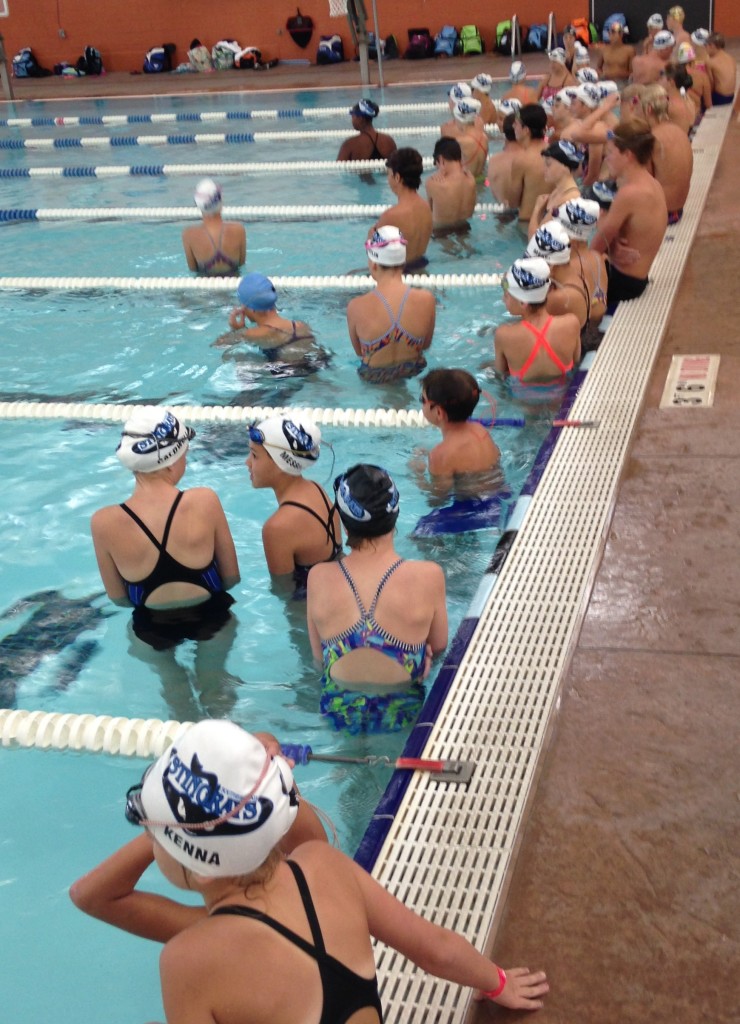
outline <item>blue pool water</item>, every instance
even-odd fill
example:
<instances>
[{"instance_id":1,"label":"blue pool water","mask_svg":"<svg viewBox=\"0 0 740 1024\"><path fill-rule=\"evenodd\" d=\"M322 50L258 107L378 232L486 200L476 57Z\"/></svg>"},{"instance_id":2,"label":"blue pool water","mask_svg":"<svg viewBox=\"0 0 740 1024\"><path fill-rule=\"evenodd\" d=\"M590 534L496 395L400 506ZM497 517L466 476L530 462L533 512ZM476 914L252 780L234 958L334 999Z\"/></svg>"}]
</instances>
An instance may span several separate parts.
<instances>
[{"instance_id":1,"label":"blue pool water","mask_svg":"<svg viewBox=\"0 0 740 1024\"><path fill-rule=\"evenodd\" d=\"M271 730L283 739L345 754L398 754L404 737L349 737L332 732L317 714L318 678L309 658L303 607L276 593L265 570L259 529L275 504L271 492L252 491L244 464L247 446L244 427L201 424L189 460L186 484L211 486L219 493L234 533L242 571L235 609L236 628L223 662L227 684L218 695L199 692L194 649L185 647L163 669L131 655L127 611L111 606L102 592L89 536L89 517L97 507L126 498L130 480L113 455L121 427L87 420L0 420L2 575L0 579L0 705L56 711L183 719L212 713ZM418 407L418 380L373 391L359 382L343 316L349 293L286 290L279 303L285 313L308 321L333 359L326 371L294 382L272 379L258 359L226 362L212 344L225 330L230 301L226 296L171 291L68 294L33 290L5 293L0 399L193 404L298 404L311 407ZM3 1019L13 1024L49 1017L108 1021L161 1018L155 951L146 943L116 933L74 911L65 893L71 881L130 835L121 813L122 794L144 768L141 762L83 754L0 750L5 819L16 824L0 841L0 944L17 951L3 993ZM188 276L180 248L181 223L3 224L5 276ZM404 557L436 558L446 569L452 631L460 622L496 544L495 530L416 541L410 531L431 506L409 464L416 452L436 440L431 429L326 428L322 431L328 443L312 476L327 486L339 470L356 461L382 461L396 478L402 498L397 547ZM248 268L275 275L332 274L363 266L367 221L325 222L248 223ZM505 315L496 290L452 288L438 292L438 318L429 366L464 365L495 395L500 416L521 415L521 410L490 375L493 327ZM0 180L0 207L191 205L194 178ZM339 141L301 140L243 147L171 147L6 154L6 166L32 166L332 158ZM223 179L227 204L392 203L384 176L258 174ZM390 775L381 769L313 765L297 771L304 794L333 816L343 849L354 850ZM433 241L429 252L434 273L500 271L522 252L523 242L516 229L479 216L459 248ZM527 410L527 429L498 431L507 485L517 494L554 410ZM16 104L17 115L196 109L191 98L54 104ZM203 97L197 109L349 104L352 92ZM444 114L389 114L378 127L442 122ZM441 88L389 91L388 103L445 98ZM15 967L24 963L44 966L44 985L36 984ZM337 127L336 116L297 125L302 128ZM254 123L254 130L292 127L286 120ZM435 135L409 143L429 154ZM174 133L174 126L144 126L142 133ZM1 129L0 138L45 134ZM90 985L89 964L101 965ZM147 883L161 887L155 871Z\"/></svg>"}]
</instances>

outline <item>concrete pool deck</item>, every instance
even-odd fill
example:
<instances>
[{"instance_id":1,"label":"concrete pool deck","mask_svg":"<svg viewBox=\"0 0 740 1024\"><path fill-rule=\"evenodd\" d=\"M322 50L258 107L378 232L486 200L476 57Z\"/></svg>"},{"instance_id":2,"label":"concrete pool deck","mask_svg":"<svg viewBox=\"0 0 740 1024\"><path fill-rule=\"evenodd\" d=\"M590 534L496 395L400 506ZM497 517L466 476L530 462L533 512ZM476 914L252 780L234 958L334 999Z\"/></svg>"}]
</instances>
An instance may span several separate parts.
<instances>
[{"instance_id":1,"label":"concrete pool deck","mask_svg":"<svg viewBox=\"0 0 740 1024\"><path fill-rule=\"evenodd\" d=\"M738 330L740 247L736 168L740 157L740 126L733 115L721 153L716 175L665 335L621 481L608 538L573 657L562 686L562 703L523 837L493 951L498 962L546 968L553 989L538 1019L559 1024L690 1024L701 1021L724 1024L737 1020L740 991L735 965L738 961L738 743L740 644L737 627L740 590L736 510L740 494L740 431ZM118 72L97 80L15 82L18 100L56 95L64 98L240 89L335 87L359 81L359 66L350 63L334 68L281 67L265 72L221 72L206 76L130 76ZM658 406L672 354L717 353L722 359L712 408L660 410ZM387 86L418 81L468 79L479 70L505 75L508 61L488 55L480 59L388 63L385 68ZM475 1013L475 1021L522 1019L486 1004ZM533 73L545 67L542 55L524 56Z\"/></svg>"}]
</instances>

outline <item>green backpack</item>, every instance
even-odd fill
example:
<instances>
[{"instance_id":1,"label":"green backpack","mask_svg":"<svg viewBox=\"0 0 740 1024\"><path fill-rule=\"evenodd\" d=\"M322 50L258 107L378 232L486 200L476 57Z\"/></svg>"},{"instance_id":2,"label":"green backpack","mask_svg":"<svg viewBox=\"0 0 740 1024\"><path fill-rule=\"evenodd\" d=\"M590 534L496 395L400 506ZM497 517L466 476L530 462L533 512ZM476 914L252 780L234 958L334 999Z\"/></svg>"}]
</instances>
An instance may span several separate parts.
<instances>
[{"instance_id":1,"label":"green backpack","mask_svg":"<svg viewBox=\"0 0 740 1024\"><path fill-rule=\"evenodd\" d=\"M474 54L482 54L484 49L480 33L475 25L466 25L461 28L460 35L460 49L463 55Z\"/></svg>"}]
</instances>

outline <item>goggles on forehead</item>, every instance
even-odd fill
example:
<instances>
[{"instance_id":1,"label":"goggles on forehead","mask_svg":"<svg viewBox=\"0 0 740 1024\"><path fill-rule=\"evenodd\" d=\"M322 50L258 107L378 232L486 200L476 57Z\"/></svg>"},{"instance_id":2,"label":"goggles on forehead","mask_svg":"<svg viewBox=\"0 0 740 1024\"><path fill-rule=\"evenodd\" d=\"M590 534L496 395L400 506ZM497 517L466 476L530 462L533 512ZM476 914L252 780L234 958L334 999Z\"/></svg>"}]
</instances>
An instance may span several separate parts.
<instances>
[{"instance_id":1,"label":"goggles on forehead","mask_svg":"<svg viewBox=\"0 0 740 1024\"><path fill-rule=\"evenodd\" d=\"M376 229L370 238L365 243L366 250L382 248L392 245L399 245L408 246L407 240L401 235L389 238L384 238Z\"/></svg>"}]
</instances>

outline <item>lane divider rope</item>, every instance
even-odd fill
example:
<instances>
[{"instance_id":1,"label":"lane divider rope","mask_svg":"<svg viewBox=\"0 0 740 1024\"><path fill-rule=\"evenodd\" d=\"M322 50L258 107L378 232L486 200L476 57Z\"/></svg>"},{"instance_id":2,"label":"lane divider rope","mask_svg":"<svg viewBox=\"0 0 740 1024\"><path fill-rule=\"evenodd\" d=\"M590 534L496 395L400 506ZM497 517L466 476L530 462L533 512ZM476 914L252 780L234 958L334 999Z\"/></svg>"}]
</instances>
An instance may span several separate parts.
<instances>
[{"instance_id":1,"label":"lane divider rope","mask_svg":"<svg viewBox=\"0 0 740 1024\"><path fill-rule=\"evenodd\" d=\"M189 291L234 292L235 278L210 278L160 277L143 278L129 277L0 277L0 291L38 289L53 291L89 291L93 290L146 291ZM341 275L337 276L298 276L294 277L276 276L270 278L277 289L284 288L315 290L329 289L357 291L374 286L375 282L369 275ZM409 285L421 287L456 287L469 288L492 287L500 285L500 274L446 274L424 276L404 275L403 280Z\"/></svg>"},{"instance_id":2,"label":"lane divider rope","mask_svg":"<svg viewBox=\"0 0 740 1024\"><path fill-rule=\"evenodd\" d=\"M74 148L123 147L154 145L180 145L245 144L266 141L287 141L311 139L343 139L347 137L347 131L343 129L321 129L317 130L214 133L171 135L102 136L25 139L0 139L0 149L13 150L40 150ZM394 136L421 136L439 133L439 126L424 126L394 127ZM488 135L495 135L493 127L489 126Z\"/></svg>"},{"instance_id":3,"label":"lane divider rope","mask_svg":"<svg viewBox=\"0 0 740 1024\"><path fill-rule=\"evenodd\" d=\"M112 165L74 167L0 168L0 178L46 178L50 177L87 178L105 178L131 176L158 177L191 176L195 177L269 173L289 173L298 171L308 173L336 172L350 174L373 172L386 173L385 160L344 161L325 160L321 161L299 161L177 164L122 166ZM423 160L424 170L433 169L433 159L426 156Z\"/></svg>"},{"instance_id":4,"label":"lane divider rope","mask_svg":"<svg viewBox=\"0 0 740 1024\"><path fill-rule=\"evenodd\" d=\"M201 214L194 205L185 207L125 207L0 209L0 222L59 221L84 220L201 220ZM273 219L277 218L291 220L307 218L342 219L378 216L387 208L387 204L366 205L356 204L343 205L269 206L238 206L224 207L222 212L225 217L237 217L250 220ZM477 214L499 213L505 208L501 203L478 203L473 211Z\"/></svg>"},{"instance_id":5,"label":"lane divider rope","mask_svg":"<svg viewBox=\"0 0 740 1024\"><path fill-rule=\"evenodd\" d=\"M279 109L173 113L44 117L0 119L0 127L69 127L171 123L259 120L292 119L296 118L319 119L323 117L348 116L349 108L345 107L292 108ZM447 102L429 102L412 104L383 104L382 114L416 112L443 112L449 110Z\"/></svg>"}]
</instances>

